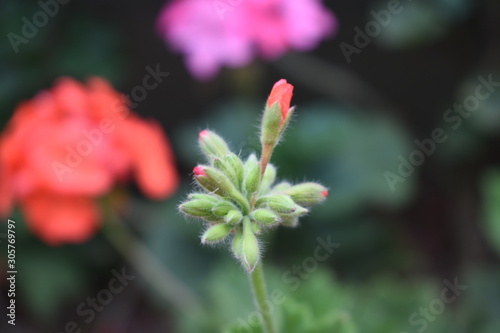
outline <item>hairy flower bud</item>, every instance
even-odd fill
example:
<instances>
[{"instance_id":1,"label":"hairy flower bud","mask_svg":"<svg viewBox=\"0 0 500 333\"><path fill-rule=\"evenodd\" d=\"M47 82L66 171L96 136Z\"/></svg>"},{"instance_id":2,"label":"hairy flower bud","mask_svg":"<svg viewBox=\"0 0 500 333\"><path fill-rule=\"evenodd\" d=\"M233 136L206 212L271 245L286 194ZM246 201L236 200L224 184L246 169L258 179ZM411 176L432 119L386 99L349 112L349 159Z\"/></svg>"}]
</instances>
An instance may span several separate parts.
<instances>
[{"instance_id":1,"label":"hairy flower bud","mask_svg":"<svg viewBox=\"0 0 500 333\"><path fill-rule=\"evenodd\" d=\"M222 224L217 224L213 226L206 230L201 239L203 244L217 243L225 239L230 233L233 227L227 224L226 224L220 223Z\"/></svg>"},{"instance_id":2,"label":"hairy flower bud","mask_svg":"<svg viewBox=\"0 0 500 333\"><path fill-rule=\"evenodd\" d=\"M239 157L233 153L229 153L222 158L223 161L233 169L236 176L236 180L235 185L236 183L237 187L241 189L241 185L243 181L244 175L244 167L243 163Z\"/></svg>"},{"instance_id":3,"label":"hairy flower bud","mask_svg":"<svg viewBox=\"0 0 500 333\"><path fill-rule=\"evenodd\" d=\"M288 194L296 203L302 206L309 207L320 203L325 200L328 193L327 189L323 186L316 183L309 182L295 185L285 191L284 193Z\"/></svg>"},{"instance_id":4,"label":"hairy flower bud","mask_svg":"<svg viewBox=\"0 0 500 333\"><path fill-rule=\"evenodd\" d=\"M213 214L217 216L224 217L228 212L232 210L236 210L237 208L235 205L230 202L226 201L221 201L213 206L212 210L211 210Z\"/></svg>"},{"instance_id":5,"label":"hairy flower bud","mask_svg":"<svg viewBox=\"0 0 500 333\"><path fill-rule=\"evenodd\" d=\"M293 112L293 108L290 108L290 104L293 93L293 86L283 79L277 82L276 82L267 101L262 120L261 131L261 142L263 146L268 145L275 146L279 140L280 137L287 125Z\"/></svg>"},{"instance_id":6,"label":"hairy flower bud","mask_svg":"<svg viewBox=\"0 0 500 333\"><path fill-rule=\"evenodd\" d=\"M231 210L225 215L224 220L227 223L232 225L236 225L240 223L243 218L243 217L242 213L238 210Z\"/></svg>"},{"instance_id":7,"label":"hairy flower bud","mask_svg":"<svg viewBox=\"0 0 500 333\"><path fill-rule=\"evenodd\" d=\"M251 218L257 222L262 224L265 225L273 225L279 223L281 220L280 216L272 210L261 208L262 209L257 209L253 211L250 215Z\"/></svg>"},{"instance_id":8,"label":"hairy flower bud","mask_svg":"<svg viewBox=\"0 0 500 333\"><path fill-rule=\"evenodd\" d=\"M243 228L242 251L242 263L244 267L249 273L253 271L258 262L260 258L260 251L258 241L252 229L252 224L248 218L246 218L243 223Z\"/></svg>"},{"instance_id":9,"label":"hairy flower bud","mask_svg":"<svg viewBox=\"0 0 500 333\"><path fill-rule=\"evenodd\" d=\"M195 199L186 202L180 205L179 209L186 214L196 217L208 217L212 215L212 209L214 205L214 201L210 200L202 199Z\"/></svg>"},{"instance_id":10,"label":"hairy flower bud","mask_svg":"<svg viewBox=\"0 0 500 333\"><path fill-rule=\"evenodd\" d=\"M245 164L244 171L245 172L244 179L244 190L249 198L259 187L260 179L260 170L261 170L259 162L253 158L249 158Z\"/></svg>"},{"instance_id":11,"label":"hairy flower bud","mask_svg":"<svg viewBox=\"0 0 500 333\"><path fill-rule=\"evenodd\" d=\"M221 157L230 152L229 148L227 144L222 137L213 132L209 130L204 130L199 133L199 144L202 151L206 156L208 161L212 161L213 158L217 157Z\"/></svg>"}]
</instances>

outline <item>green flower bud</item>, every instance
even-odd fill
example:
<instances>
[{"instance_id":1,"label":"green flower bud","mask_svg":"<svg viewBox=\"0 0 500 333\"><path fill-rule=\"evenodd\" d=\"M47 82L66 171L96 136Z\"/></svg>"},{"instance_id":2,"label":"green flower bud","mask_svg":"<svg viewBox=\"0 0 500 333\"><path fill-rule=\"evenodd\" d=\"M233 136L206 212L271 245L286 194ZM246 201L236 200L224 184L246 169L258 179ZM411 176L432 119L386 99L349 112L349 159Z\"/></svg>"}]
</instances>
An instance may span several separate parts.
<instances>
[{"instance_id":1,"label":"green flower bud","mask_svg":"<svg viewBox=\"0 0 500 333\"><path fill-rule=\"evenodd\" d=\"M213 206L212 211L212 212L214 215L222 217L226 215L229 211L237 209L237 207L233 204L231 202L225 201L221 201Z\"/></svg>"},{"instance_id":2,"label":"green flower bud","mask_svg":"<svg viewBox=\"0 0 500 333\"><path fill-rule=\"evenodd\" d=\"M230 233L233 227L229 225L225 224L217 224L213 226L212 226L208 229L205 232L202 236L201 240L203 244L217 243L225 239Z\"/></svg>"},{"instance_id":3,"label":"green flower bud","mask_svg":"<svg viewBox=\"0 0 500 333\"><path fill-rule=\"evenodd\" d=\"M282 193L286 191L288 189L292 187L292 186L290 183L286 182L280 182L280 183L274 186L271 191L273 193Z\"/></svg>"},{"instance_id":4,"label":"green flower bud","mask_svg":"<svg viewBox=\"0 0 500 333\"><path fill-rule=\"evenodd\" d=\"M281 220L280 216L276 213L271 210L260 208L262 209L257 209L253 211L250 215L251 218L257 222L262 224L265 225L271 225L279 223Z\"/></svg>"},{"instance_id":5,"label":"green flower bud","mask_svg":"<svg viewBox=\"0 0 500 333\"><path fill-rule=\"evenodd\" d=\"M266 107L263 115L261 127L261 142L262 146L268 145L275 146L279 140L281 132L282 112L279 103L273 103L275 104Z\"/></svg>"},{"instance_id":6,"label":"green flower bud","mask_svg":"<svg viewBox=\"0 0 500 333\"><path fill-rule=\"evenodd\" d=\"M194 199L181 204L179 207L180 211L184 212L186 214L196 217L208 217L212 215L212 209L214 205L214 201L203 199Z\"/></svg>"},{"instance_id":7,"label":"green flower bud","mask_svg":"<svg viewBox=\"0 0 500 333\"><path fill-rule=\"evenodd\" d=\"M263 194L266 193L274 182L276 177L277 172L275 166L269 163L267 166L261 181L260 189L259 193Z\"/></svg>"},{"instance_id":8,"label":"green flower bud","mask_svg":"<svg viewBox=\"0 0 500 333\"><path fill-rule=\"evenodd\" d=\"M237 187L241 189L241 186L243 182L244 174L244 167L243 163L239 157L233 153L228 153L230 154L225 155L222 159L233 169L236 176L236 180L235 185L236 183Z\"/></svg>"},{"instance_id":9,"label":"green flower bud","mask_svg":"<svg viewBox=\"0 0 500 333\"><path fill-rule=\"evenodd\" d=\"M213 158L217 157L221 157L230 152L229 148L223 138L211 131L208 130L204 130L199 133L199 144L203 153L204 153L208 161L212 161Z\"/></svg>"},{"instance_id":10,"label":"green flower bud","mask_svg":"<svg viewBox=\"0 0 500 333\"><path fill-rule=\"evenodd\" d=\"M199 199L206 200L214 202L214 204L218 203L220 201L219 197L217 197L213 195L202 193L192 193L188 195L188 199Z\"/></svg>"},{"instance_id":11,"label":"green flower bud","mask_svg":"<svg viewBox=\"0 0 500 333\"><path fill-rule=\"evenodd\" d=\"M260 179L260 170L261 170L259 162L253 159L249 159L245 165L244 190L249 198L259 187Z\"/></svg>"},{"instance_id":12,"label":"green flower bud","mask_svg":"<svg viewBox=\"0 0 500 333\"><path fill-rule=\"evenodd\" d=\"M224 218L225 222L232 225L236 225L239 223L240 223L243 218L243 217L242 213L238 210L230 210Z\"/></svg>"},{"instance_id":13,"label":"green flower bud","mask_svg":"<svg viewBox=\"0 0 500 333\"><path fill-rule=\"evenodd\" d=\"M252 229L252 224L248 218L246 218L243 223L243 229L242 252L242 263L247 272L251 273L256 266L260 258L260 251L258 241Z\"/></svg>"},{"instance_id":14,"label":"green flower bud","mask_svg":"<svg viewBox=\"0 0 500 333\"><path fill-rule=\"evenodd\" d=\"M242 195L231 181L220 171L215 168L207 166L199 166L194 168L194 172L196 181L207 190L215 193L222 196L229 196L238 203L245 213L248 213L249 209L249 204L246 198Z\"/></svg>"},{"instance_id":15,"label":"green flower bud","mask_svg":"<svg viewBox=\"0 0 500 333\"><path fill-rule=\"evenodd\" d=\"M309 182L295 185L283 192L290 195L293 200L298 204L302 206L309 207L320 203L324 201L327 197L328 193L327 189L323 186L316 183Z\"/></svg>"},{"instance_id":16,"label":"green flower bud","mask_svg":"<svg viewBox=\"0 0 500 333\"><path fill-rule=\"evenodd\" d=\"M232 182L239 189L241 185L243 177L243 164L239 158L235 154L231 153L221 157L216 157L213 162L214 167L216 168L226 175Z\"/></svg>"},{"instance_id":17,"label":"green flower bud","mask_svg":"<svg viewBox=\"0 0 500 333\"><path fill-rule=\"evenodd\" d=\"M232 244L232 251L235 257L242 262L243 260L243 233L241 229L242 228L238 228L235 233Z\"/></svg>"},{"instance_id":18,"label":"green flower bud","mask_svg":"<svg viewBox=\"0 0 500 333\"><path fill-rule=\"evenodd\" d=\"M267 205L273 210L280 214L289 214L293 213L297 210L297 206L290 196L283 194L271 194L273 195L263 196L257 200L257 206Z\"/></svg>"}]
</instances>

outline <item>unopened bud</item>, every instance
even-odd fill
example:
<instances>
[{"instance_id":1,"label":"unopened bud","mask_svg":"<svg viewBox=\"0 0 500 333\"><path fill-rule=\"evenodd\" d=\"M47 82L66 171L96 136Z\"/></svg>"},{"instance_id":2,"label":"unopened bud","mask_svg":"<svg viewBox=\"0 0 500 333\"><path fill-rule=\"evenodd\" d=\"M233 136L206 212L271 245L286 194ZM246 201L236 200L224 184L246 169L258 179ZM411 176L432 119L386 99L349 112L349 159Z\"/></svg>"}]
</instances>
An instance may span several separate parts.
<instances>
[{"instance_id":1,"label":"unopened bud","mask_svg":"<svg viewBox=\"0 0 500 333\"><path fill-rule=\"evenodd\" d=\"M273 210L281 214L289 214L293 213L297 210L297 206L290 196L283 194L272 194L274 195L263 196L257 200L257 205L259 206L263 205L267 205Z\"/></svg>"},{"instance_id":2,"label":"unopened bud","mask_svg":"<svg viewBox=\"0 0 500 333\"><path fill-rule=\"evenodd\" d=\"M245 191L249 197L259 188L260 178L260 163L255 159L249 159L245 165L244 187Z\"/></svg>"},{"instance_id":3,"label":"unopened bud","mask_svg":"<svg viewBox=\"0 0 500 333\"><path fill-rule=\"evenodd\" d=\"M220 187L216 181L215 181L207 175L206 170L207 166L198 166L194 168L194 177L198 184L202 187L209 192L217 194L221 196L225 196L225 193Z\"/></svg>"},{"instance_id":4,"label":"unopened bud","mask_svg":"<svg viewBox=\"0 0 500 333\"><path fill-rule=\"evenodd\" d=\"M226 215L229 211L237 209L235 205L227 201L221 201L213 206L212 211L214 215L222 217Z\"/></svg>"},{"instance_id":5,"label":"unopened bud","mask_svg":"<svg viewBox=\"0 0 500 333\"><path fill-rule=\"evenodd\" d=\"M239 157L233 153L229 153L222 158L229 166L231 166L234 171L236 175L236 183L238 187L241 187L242 181L243 183L244 173L244 167L243 163Z\"/></svg>"},{"instance_id":6,"label":"unopened bud","mask_svg":"<svg viewBox=\"0 0 500 333\"><path fill-rule=\"evenodd\" d=\"M271 225L279 223L281 220L280 216L276 213L271 210L260 208L262 209L257 209L253 211L250 215L251 218L257 222L262 224L265 225Z\"/></svg>"},{"instance_id":7,"label":"unopened bud","mask_svg":"<svg viewBox=\"0 0 500 333\"><path fill-rule=\"evenodd\" d=\"M271 191L273 193L283 193L287 190L293 186L290 183L286 182L280 182L280 183L274 186Z\"/></svg>"},{"instance_id":8,"label":"unopened bud","mask_svg":"<svg viewBox=\"0 0 500 333\"><path fill-rule=\"evenodd\" d=\"M243 262L243 232L241 228L237 228L233 239L232 246L232 251L235 257L242 262Z\"/></svg>"},{"instance_id":9,"label":"unopened bud","mask_svg":"<svg viewBox=\"0 0 500 333\"><path fill-rule=\"evenodd\" d=\"M229 224L234 225L236 225L240 223L243 218L243 217L242 213L238 210L232 210L228 212L224 218L224 221Z\"/></svg>"},{"instance_id":10,"label":"unopened bud","mask_svg":"<svg viewBox=\"0 0 500 333\"><path fill-rule=\"evenodd\" d=\"M242 252L242 263L247 272L251 273L254 269L258 262L260 257L260 253L258 241L252 229L252 224L248 218L244 222L243 229Z\"/></svg>"},{"instance_id":11,"label":"unopened bud","mask_svg":"<svg viewBox=\"0 0 500 333\"><path fill-rule=\"evenodd\" d=\"M267 102L263 116L261 128L261 142L263 146L269 145L271 146L275 146L279 140L290 119L293 112L293 108L290 108L290 104L293 93L293 86L283 79L275 83Z\"/></svg>"},{"instance_id":12,"label":"unopened bud","mask_svg":"<svg viewBox=\"0 0 500 333\"><path fill-rule=\"evenodd\" d=\"M225 239L230 233L233 227L227 224L221 223L222 224L217 224L207 229L203 235L201 240L203 244L212 243L216 243L221 241Z\"/></svg>"},{"instance_id":13,"label":"unopened bud","mask_svg":"<svg viewBox=\"0 0 500 333\"><path fill-rule=\"evenodd\" d=\"M215 133L209 130L204 130L199 133L199 143L202 151L206 156L209 161L211 161L216 157L221 157L230 152L229 148L224 139Z\"/></svg>"},{"instance_id":14,"label":"unopened bud","mask_svg":"<svg viewBox=\"0 0 500 333\"><path fill-rule=\"evenodd\" d=\"M214 205L214 201L210 200L202 199L196 199L185 202L178 207L182 212L195 217L207 217L212 215L212 208Z\"/></svg>"},{"instance_id":15,"label":"unopened bud","mask_svg":"<svg viewBox=\"0 0 500 333\"><path fill-rule=\"evenodd\" d=\"M286 194L290 195L293 200L298 204L302 206L309 207L320 203L324 201L328 193L327 189L323 186L316 183L308 182L296 185L295 185L285 191Z\"/></svg>"}]
</instances>

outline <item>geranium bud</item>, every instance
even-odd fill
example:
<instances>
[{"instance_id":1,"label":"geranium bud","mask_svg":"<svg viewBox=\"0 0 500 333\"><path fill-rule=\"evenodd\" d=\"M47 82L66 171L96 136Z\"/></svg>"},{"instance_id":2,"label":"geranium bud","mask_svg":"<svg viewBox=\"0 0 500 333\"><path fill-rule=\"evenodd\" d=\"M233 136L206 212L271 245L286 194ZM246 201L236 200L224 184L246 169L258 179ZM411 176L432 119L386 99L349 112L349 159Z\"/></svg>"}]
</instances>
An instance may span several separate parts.
<instances>
[{"instance_id":1,"label":"geranium bud","mask_svg":"<svg viewBox=\"0 0 500 333\"><path fill-rule=\"evenodd\" d=\"M257 200L257 206L267 205L270 208L280 214L289 214L293 213L297 210L297 206L290 196L283 194L275 194L262 197Z\"/></svg>"},{"instance_id":2,"label":"geranium bud","mask_svg":"<svg viewBox=\"0 0 500 333\"><path fill-rule=\"evenodd\" d=\"M212 211L213 214L217 216L224 217L229 211L237 209L237 207L233 204L227 201L222 201L213 206Z\"/></svg>"},{"instance_id":3,"label":"geranium bud","mask_svg":"<svg viewBox=\"0 0 500 333\"><path fill-rule=\"evenodd\" d=\"M192 193L188 195L188 199L199 199L208 200L214 202L214 204L218 203L220 200L219 198L209 194L199 193Z\"/></svg>"},{"instance_id":4,"label":"geranium bud","mask_svg":"<svg viewBox=\"0 0 500 333\"><path fill-rule=\"evenodd\" d=\"M302 206L309 207L318 204L322 202L326 199L326 195L328 194L327 189L323 186L316 183L309 182L295 185L283 192L290 195L293 200L298 204Z\"/></svg>"},{"instance_id":5,"label":"geranium bud","mask_svg":"<svg viewBox=\"0 0 500 333\"><path fill-rule=\"evenodd\" d=\"M212 209L214 205L214 201L210 200L202 199L196 199L185 202L178 207L182 212L195 217L207 217L212 215Z\"/></svg>"},{"instance_id":6,"label":"geranium bud","mask_svg":"<svg viewBox=\"0 0 500 333\"><path fill-rule=\"evenodd\" d=\"M230 233L233 227L227 224L221 223L222 224L217 224L207 229L203 235L201 240L203 244L217 243L225 239Z\"/></svg>"},{"instance_id":7,"label":"geranium bud","mask_svg":"<svg viewBox=\"0 0 500 333\"><path fill-rule=\"evenodd\" d=\"M271 187L275 180L277 172L276 169L273 164L268 164L263 176L262 179L260 187L260 192L258 193L264 194L268 192L270 187Z\"/></svg>"},{"instance_id":8,"label":"geranium bud","mask_svg":"<svg viewBox=\"0 0 500 333\"><path fill-rule=\"evenodd\" d=\"M290 104L293 93L293 86L283 79L275 83L268 99L262 120L261 131L261 142L263 146L269 145L271 146L275 146L279 140L280 137L287 125L293 112L293 108L290 108Z\"/></svg>"},{"instance_id":9,"label":"geranium bud","mask_svg":"<svg viewBox=\"0 0 500 333\"><path fill-rule=\"evenodd\" d=\"M260 257L260 251L258 241L252 229L252 224L248 218L243 222L243 229L242 252L242 263L247 272L251 273L254 269L258 262Z\"/></svg>"},{"instance_id":10,"label":"geranium bud","mask_svg":"<svg viewBox=\"0 0 500 333\"><path fill-rule=\"evenodd\" d=\"M286 182L280 182L271 189L271 192L274 193L283 193L287 190L293 186L290 183Z\"/></svg>"},{"instance_id":11,"label":"geranium bud","mask_svg":"<svg viewBox=\"0 0 500 333\"><path fill-rule=\"evenodd\" d=\"M232 248L231 248L234 255L234 256L242 262L243 260L243 231L239 228L237 228L235 234L232 244Z\"/></svg>"},{"instance_id":12,"label":"geranium bud","mask_svg":"<svg viewBox=\"0 0 500 333\"><path fill-rule=\"evenodd\" d=\"M220 171L215 168L211 167L204 167L204 171L207 176L199 178L205 181L211 185L209 186L217 187L219 191L223 192L223 196L229 196L237 202L246 213L249 211L249 205L246 199L239 191L231 181ZM201 184L200 180L196 179L200 182ZM219 194L217 191L215 193Z\"/></svg>"},{"instance_id":13,"label":"geranium bud","mask_svg":"<svg viewBox=\"0 0 500 333\"><path fill-rule=\"evenodd\" d=\"M215 181L207 175L206 170L207 166L198 166L193 169L195 179L199 185L209 192L217 194L221 196L225 196L225 193Z\"/></svg>"},{"instance_id":14,"label":"geranium bud","mask_svg":"<svg viewBox=\"0 0 500 333\"><path fill-rule=\"evenodd\" d=\"M222 137L213 132L209 130L204 130L199 133L199 144L202 151L206 156L208 161L211 161L215 157L221 157L229 153L230 153L229 147Z\"/></svg>"},{"instance_id":15,"label":"geranium bud","mask_svg":"<svg viewBox=\"0 0 500 333\"><path fill-rule=\"evenodd\" d=\"M265 225L271 225L279 223L281 220L280 216L276 213L271 210L260 208L262 209L257 209L253 211L250 215L251 218L257 222L262 224Z\"/></svg>"},{"instance_id":16,"label":"geranium bud","mask_svg":"<svg viewBox=\"0 0 500 333\"><path fill-rule=\"evenodd\" d=\"M243 218L243 217L242 213L238 210L232 210L228 212L224 218L224 221L229 224L234 225L236 225L240 223Z\"/></svg>"},{"instance_id":17,"label":"geranium bud","mask_svg":"<svg viewBox=\"0 0 500 333\"><path fill-rule=\"evenodd\" d=\"M221 159L224 161L233 169L236 176L236 180L235 184L236 184L238 188L240 188L243 181L244 175L244 167L243 163L239 157L233 153L230 153L226 155Z\"/></svg>"},{"instance_id":18,"label":"geranium bud","mask_svg":"<svg viewBox=\"0 0 500 333\"><path fill-rule=\"evenodd\" d=\"M259 188L260 178L260 169L261 171L260 165L256 160L249 159L245 165L244 187L245 191L249 197Z\"/></svg>"},{"instance_id":19,"label":"geranium bud","mask_svg":"<svg viewBox=\"0 0 500 333\"><path fill-rule=\"evenodd\" d=\"M238 179L236 173L234 169L223 157L219 158L220 157L215 157L213 161L213 166L220 171L229 178L229 179L232 183L238 187Z\"/></svg>"}]
</instances>

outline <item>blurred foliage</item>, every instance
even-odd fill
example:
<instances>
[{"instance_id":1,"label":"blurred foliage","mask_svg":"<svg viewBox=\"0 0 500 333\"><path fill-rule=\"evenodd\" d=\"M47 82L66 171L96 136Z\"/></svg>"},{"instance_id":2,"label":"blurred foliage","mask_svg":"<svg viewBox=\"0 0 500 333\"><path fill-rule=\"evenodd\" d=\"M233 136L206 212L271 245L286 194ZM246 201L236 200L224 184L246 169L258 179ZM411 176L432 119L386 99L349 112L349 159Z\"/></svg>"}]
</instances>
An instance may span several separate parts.
<instances>
[{"instance_id":1,"label":"blurred foliage","mask_svg":"<svg viewBox=\"0 0 500 333\"><path fill-rule=\"evenodd\" d=\"M300 282L297 288L289 284L281 271L270 267L266 272L269 294L275 293L282 296L274 303L271 311L275 311L281 331L293 333L346 332L382 333L393 332L416 332L424 330L429 333L460 332L493 333L498 324L500 287L497 282L499 271L486 272L479 270L471 274L465 274L464 279L458 278L459 284L467 284L467 289L450 304L446 304L442 313L433 312L431 304L441 297L441 292L447 285L427 278L406 281L389 276L380 276L362 283L350 283L342 282L332 276L329 272L319 269ZM246 285L247 279L243 271L232 262L223 263L219 264L204 284L207 298L207 306L203 312L191 314L183 319L181 332L232 333L242 332L262 333L253 305L252 296ZM432 320L423 320L421 309L429 309ZM482 306L477 302L488 299ZM231 320L234 324L226 326Z\"/></svg>"},{"instance_id":2,"label":"blurred foliage","mask_svg":"<svg viewBox=\"0 0 500 333\"><path fill-rule=\"evenodd\" d=\"M483 208L482 215L482 225L484 234L496 250L500 255L500 176L500 169L494 169L492 170L488 170L483 176L481 187Z\"/></svg>"},{"instance_id":3,"label":"blurred foliage","mask_svg":"<svg viewBox=\"0 0 500 333\"><path fill-rule=\"evenodd\" d=\"M380 35L376 40L377 43L391 49L413 48L438 41L453 29L456 25L470 16L473 12L475 2L471 0L426 0L422 1L400 1L400 5L401 11L396 14L391 15L389 24L381 29ZM377 11L382 10L386 10L388 5L388 1L381 1ZM374 19L371 15L369 18Z\"/></svg>"}]
</instances>

